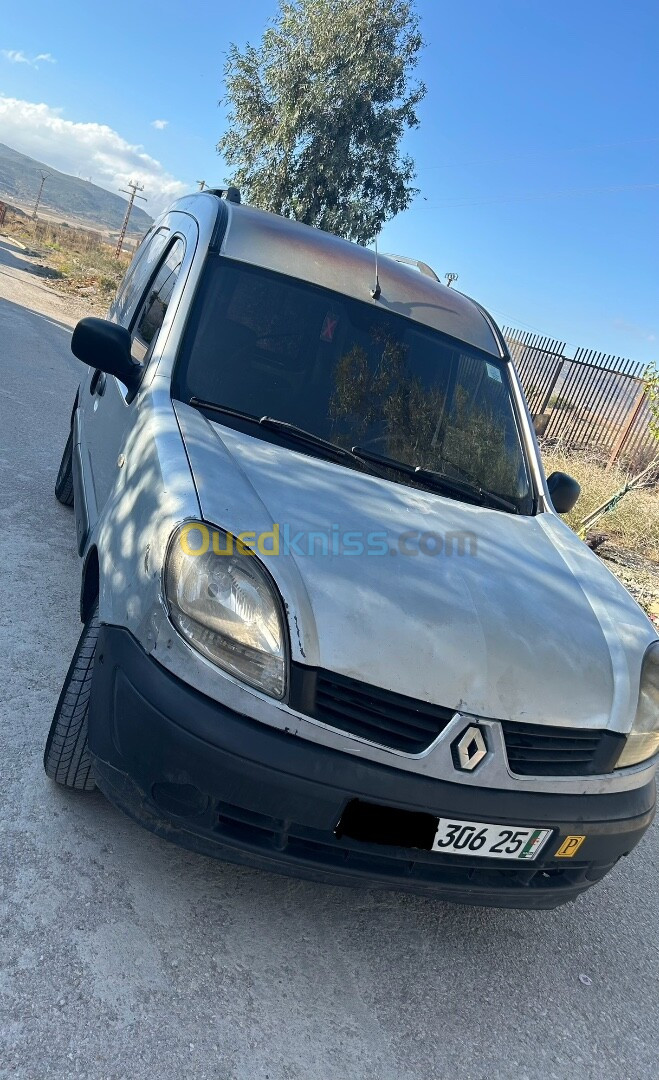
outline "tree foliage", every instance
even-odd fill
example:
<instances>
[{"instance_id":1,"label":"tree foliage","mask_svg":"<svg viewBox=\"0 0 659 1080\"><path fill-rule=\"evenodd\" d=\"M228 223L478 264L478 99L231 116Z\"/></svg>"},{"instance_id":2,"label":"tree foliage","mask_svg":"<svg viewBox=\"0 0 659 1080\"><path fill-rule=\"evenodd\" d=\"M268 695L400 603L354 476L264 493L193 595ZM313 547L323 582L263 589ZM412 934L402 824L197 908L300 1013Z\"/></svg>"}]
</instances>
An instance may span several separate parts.
<instances>
[{"instance_id":1,"label":"tree foliage","mask_svg":"<svg viewBox=\"0 0 659 1080\"><path fill-rule=\"evenodd\" d=\"M646 371L644 379L644 386L645 394L650 414L649 427L654 437L659 441L659 369L655 363L651 363Z\"/></svg>"},{"instance_id":2,"label":"tree foliage","mask_svg":"<svg viewBox=\"0 0 659 1080\"><path fill-rule=\"evenodd\" d=\"M225 103L229 105L228 128L217 147L232 171L231 178L252 204L363 243L371 243L386 220L408 207L415 194L413 160L400 154L400 142L406 130L418 126L416 107L425 94L425 86L412 78L423 44L412 0L280 0L278 15L265 31L259 47L231 45L225 66Z\"/></svg>"}]
</instances>

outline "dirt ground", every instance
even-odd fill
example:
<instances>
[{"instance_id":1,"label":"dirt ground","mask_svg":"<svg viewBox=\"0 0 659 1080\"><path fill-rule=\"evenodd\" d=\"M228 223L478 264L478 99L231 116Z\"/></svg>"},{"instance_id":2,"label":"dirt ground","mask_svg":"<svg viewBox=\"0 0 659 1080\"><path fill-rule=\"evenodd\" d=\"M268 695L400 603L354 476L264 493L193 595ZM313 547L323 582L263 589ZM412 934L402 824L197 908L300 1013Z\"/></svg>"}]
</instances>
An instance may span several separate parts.
<instances>
[{"instance_id":1,"label":"dirt ground","mask_svg":"<svg viewBox=\"0 0 659 1080\"><path fill-rule=\"evenodd\" d=\"M43 279L61 295L82 301L87 308L86 313L101 316L105 313L130 262L136 241L132 238L125 241L125 249L119 258L115 258L114 247L88 229L79 230L63 227L40 220L36 225L28 220L8 216L0 232L19 247L28 263L29 272Z\"/></svg>"},{"instance_id":2,"label":"dirt ground","mask_svg":"<svg viewBox=\"0 0 659 1080\"><path fill-rule=\"evenodd\" d=\"M649 616L655 626L659 627L659 564L616 545L607 540L597 552L609 568L619 579Z\"/></svg>"}]
</instances>

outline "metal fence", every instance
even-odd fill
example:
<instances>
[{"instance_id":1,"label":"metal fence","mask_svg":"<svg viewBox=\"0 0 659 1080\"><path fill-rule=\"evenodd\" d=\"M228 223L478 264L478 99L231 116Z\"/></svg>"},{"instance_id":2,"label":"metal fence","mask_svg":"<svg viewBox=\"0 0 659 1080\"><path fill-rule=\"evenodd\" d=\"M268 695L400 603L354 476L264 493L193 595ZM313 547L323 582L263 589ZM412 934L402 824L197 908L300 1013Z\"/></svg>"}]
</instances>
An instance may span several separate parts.
<instances>
[{"instance_id":1,"label":"metal fence","mask_svg":"<svg viewBox=\"0 0 659 1080\"><path fill-rule=\"evenodd\" d=\"M651 415L644 389L645 364L609 354L578 348L572 358L565 355L566 343L505 326L503 332L523 386L540 435L547 440L560 441L574 448L597 448L607 455L609 464L619 461L631 466L646 464L657 452L657 442L650 430Z\"/></svg>"}]
</instances>

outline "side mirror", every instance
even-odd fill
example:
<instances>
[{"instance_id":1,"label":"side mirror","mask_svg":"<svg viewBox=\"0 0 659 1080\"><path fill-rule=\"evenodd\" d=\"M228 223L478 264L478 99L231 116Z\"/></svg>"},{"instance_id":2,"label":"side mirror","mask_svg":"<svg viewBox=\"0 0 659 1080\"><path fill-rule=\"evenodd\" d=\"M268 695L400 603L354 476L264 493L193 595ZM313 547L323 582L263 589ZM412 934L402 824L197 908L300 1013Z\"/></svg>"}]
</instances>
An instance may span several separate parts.
<instances>
[{"instance_id":1,"label":"side mirror","mask_svg":"<svg viewBox=\"0 0 659 1080\"><path fill-rule=\"evenodd\" d=\"M574 507L579 497L581 489L579 484L574 478L563 472L555 471L547 478L547 485L554 508L558 514L566 514Z\"/></svg>"},{"instance_id":2,"label":"side mirror","mask_svg":"<svg viewBox=\"0 0 659 1080\"><path fill-rule=\"evenodd\" d=\"M131 353L131 336L126 328L107 320L87 316L78 322L73 332L71 343L72 352L79 359L91 367L115 376L132 392L136 391L140 383L143 370L141 365L133 360Z\"/></svg>"}]
</instances>

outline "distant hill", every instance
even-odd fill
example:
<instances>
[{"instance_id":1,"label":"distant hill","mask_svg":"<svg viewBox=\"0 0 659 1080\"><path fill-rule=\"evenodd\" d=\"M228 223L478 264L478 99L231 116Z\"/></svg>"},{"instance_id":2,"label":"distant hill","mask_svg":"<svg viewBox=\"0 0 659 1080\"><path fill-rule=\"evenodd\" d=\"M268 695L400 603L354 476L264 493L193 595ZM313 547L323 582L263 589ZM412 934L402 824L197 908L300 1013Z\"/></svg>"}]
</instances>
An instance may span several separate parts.
<instances>
[{"instance_id":1,"label":"distant hill","mask_svg":"<svg viewBox=\"0 0 659 1080\"><path fill-rule=\"evenodd\" d=\"M41 205L64 215L70 215L88 224L116 230L121 228L126 209L126 201L118 194L114 194L86 180L60 172L41 162L20 153L0 142L0 198L14 199L24 204L33 205L38 192L42 171L49 174L44 188ZM143 233L152 224L152 218L136 204L131 214L130 232Z\"/></svg>"}]
</instances>

